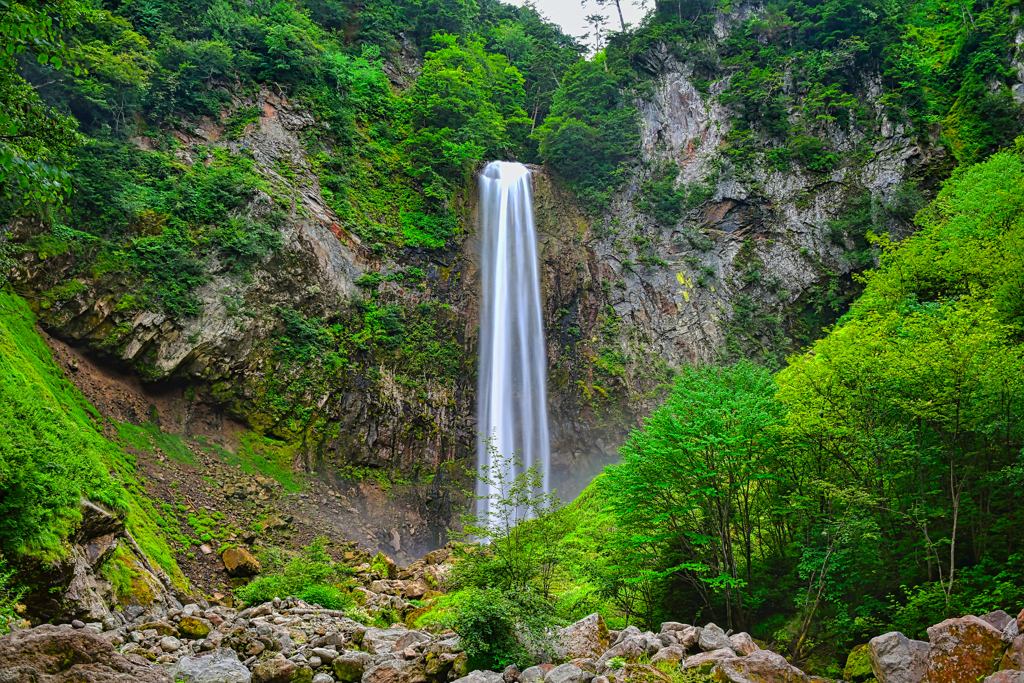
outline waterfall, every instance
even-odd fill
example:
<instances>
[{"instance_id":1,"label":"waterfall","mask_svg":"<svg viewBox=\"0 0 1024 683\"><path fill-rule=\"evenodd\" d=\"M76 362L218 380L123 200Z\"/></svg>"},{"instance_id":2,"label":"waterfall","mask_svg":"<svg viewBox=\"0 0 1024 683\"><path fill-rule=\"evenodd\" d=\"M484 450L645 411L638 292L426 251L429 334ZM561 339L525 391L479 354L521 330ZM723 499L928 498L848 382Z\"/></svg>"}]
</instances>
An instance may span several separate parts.
<instances>
[{"instance_id":1,"label":"waterfall","mask_svg":"<svg viewBox=\"0 0 1024 683\"><path fill-rule=\"evenodd\" d=\"M489 164L480 178L480 227L482 238L481 270L483 285L480 326L478 405L478 432L492 438L492 444L503 457L521 461L526 468L535 465L543 472L543 493L550 493L549 478L550 458L546 395L546 363L532 204L532 184L529 170L522 164L496 161ZM478 437L478 469L490 464L490 456L482 437ZM482 482L478 486L478 496L487 496L496 492ZM487 512L488 499L478 501L478 513Z\"/></svg>"}]
</instances>

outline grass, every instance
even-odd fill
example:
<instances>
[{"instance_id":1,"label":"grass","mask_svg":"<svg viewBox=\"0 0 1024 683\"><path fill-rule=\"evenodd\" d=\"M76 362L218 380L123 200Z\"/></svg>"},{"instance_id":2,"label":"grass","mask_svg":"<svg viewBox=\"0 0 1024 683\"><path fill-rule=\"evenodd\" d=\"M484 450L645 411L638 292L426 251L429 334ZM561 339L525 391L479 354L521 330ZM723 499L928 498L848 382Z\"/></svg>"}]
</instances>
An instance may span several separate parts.
<instances>
[{"instance_id":1,"label":"grass","mask_svg":"<svg viewBox=\"0 0 1024 683\"><path fill-rule=\"evenodd\" d=\"M126 525L150 560L165 570L180 587L187 585L158 526L159 515L136 475L134 456L103 436L104 420L65 376L35 328L35 318L26 302L9 290L0 290L0 425L0 487L5 491L0 501L0 548L6 556L46 562L60 559L67 553L66 539L80 520L79 503L81 496L106 505L125 519Z\"/></svg>"},{"instance_id":2,"label":"grass","mask_svg":"<svg viewBox=\"0 0 1024 683\"><path fill-rule=\"evenodd\" d=\"M290 492L297 492L301 490L301 483L296 481L291 466L293 456L298 448L297 444L281 442L261 435L255 432L246 432L241 435L239 446L234 453L202 437L195 437L202 449L216 456L230 466L239 468L250 475L261 475L274 479Z\"/></svg>"}]
</instances>

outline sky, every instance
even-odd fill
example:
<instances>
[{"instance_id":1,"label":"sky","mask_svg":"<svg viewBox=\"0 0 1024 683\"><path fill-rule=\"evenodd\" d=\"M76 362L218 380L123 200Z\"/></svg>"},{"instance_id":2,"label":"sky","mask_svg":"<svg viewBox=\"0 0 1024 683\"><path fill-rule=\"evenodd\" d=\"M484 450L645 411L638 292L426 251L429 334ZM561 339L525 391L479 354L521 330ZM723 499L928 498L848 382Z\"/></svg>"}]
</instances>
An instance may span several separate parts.
<instances>
[{"instance_id":1,"label":"sky","mask_svg":"<svg viewBox=\"0 0 1024 683\"><path fill-rule=\"evenodd\" d=\"M537 9L550 20L560 25L565 33L577 37L590 32L591 28L585 21L586 16L597 13L608 16L608 28L618 30L620 26L617 12L613 2L609 2L604 8L599 7L594 0L588 0L586 7L582 6L580 0L533 0ZM633 0L620 0L623 15L626 23L638 24L647 11L636 6ZM522 6L529 0L505 0L513 4ZM593 36L586 42L593 46Z\"/></svg>"}]
</instances>

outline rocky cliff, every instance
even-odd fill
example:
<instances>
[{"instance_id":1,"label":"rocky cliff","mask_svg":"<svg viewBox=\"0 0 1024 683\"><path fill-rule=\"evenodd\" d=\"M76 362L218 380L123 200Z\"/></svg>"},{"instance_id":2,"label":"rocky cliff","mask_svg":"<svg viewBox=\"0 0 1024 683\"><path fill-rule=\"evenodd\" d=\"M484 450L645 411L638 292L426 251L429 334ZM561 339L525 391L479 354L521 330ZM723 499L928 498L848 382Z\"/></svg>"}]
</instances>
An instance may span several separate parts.
<instances>
[{"instance_id":1,"label":"rocky cliff","mask_svg":"<svg viewBox=\"0 0 1024 683\"><path fill-rule=\"evenodd\" d=\"M233 136L207 118L174 129L176 161L187 166L209 163L218 154L247 158L264 184L245 206L245 217L258 222L279 206L287 209L280 231L284 246L244 274L223 271L199 289L200 314L184 317L132 304L136 283L116 269L77 271L81 254L28 248L21 257L16 287L31 300L46 331L113 367L144 378L136 398L140 406L172 395L174 408L119 416L125 420L157 420L162 430L187 438L204 433L232 451L240 429L253 428L281 445L289 466L337 487L369 515L372 544L417 555L442 544L459 508L463 466L473 466L475 362L478 291L475 190L471 180L455 198L464 223L459 238L444 250L382 249L361 242L328 206L306 136L320 124L299 103L265 88L234 98L227 112L256 108L259 117ZM863 74L862 102L873 117L866 127L833 122L822 130L843 161L826 173L738 167L724 155L731 113L719 100L729 77L708 82L695 76L696 66L661 49L651 54L652 82L636 105L641 113L641 156L611 204L600 216L584 210L566 185L545 167L533 169L547 339L554 484L567 497L574 496L615 453L626 434L656 405L678 367L745 354L775 363L834 318L853 288L849 275L867 263L860 239L837 223L857 201L866 206L876 230L906 231L906 222L890 208L910 182L942 168L943 148L926 145L885 113L876 76ZM659 211L653 194L666 189L688 192L683 212ZM12 225L15 238L31 245L43 229L29 220ZM158 143L142 135L134 143L145 150Z\"/></svg>"}]
</instances>

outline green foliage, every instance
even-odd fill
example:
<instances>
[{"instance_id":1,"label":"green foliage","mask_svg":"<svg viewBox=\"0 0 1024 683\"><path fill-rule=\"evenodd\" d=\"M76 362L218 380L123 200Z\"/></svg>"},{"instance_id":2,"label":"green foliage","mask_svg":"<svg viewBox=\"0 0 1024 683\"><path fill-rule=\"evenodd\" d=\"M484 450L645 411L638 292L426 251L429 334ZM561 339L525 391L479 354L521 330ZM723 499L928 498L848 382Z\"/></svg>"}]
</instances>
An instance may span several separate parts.
<instances>
[{"instance_id":1,"label":"green foliage","mask_svg":"<svg viewBox=\"0 0 1024 683\"><path fill-rule=\"evenodd\" d=\"M23 607L19 602L24 595L25 589L17 585L14 578L15 572L9 568L4 557L0 554L0 634L5 634L9 632L14 624L21 619L20 612Z\"/></svg>"},{"instance_id":2,"label":"green foliage","mask_svg":"<svg viewBox=\"0 0 1024 683\"><path fill-rule=\"evenodd\" d=\"M278 598L298 596L307 601L313 601L331 609L344 609L355 605L345 590L351 583L351 570L340 563L334 563L326 549L326 539L317 539L287 561L278 554L271 553L262 558L266 567L260 576L236 592L236 596L247 605L256 605ZM339 607L330 607L321 600L329 602Z\"/></svg>"},{"instance_id":3,"label":"green foliage","mask_svg":"<svg viewBox=\"0 0 1024 683\"><path fill-rule=\"evenodd\" d=\"M675 226L686 213L702 204L713 195L713 188L704 184L697 184L690 186L683 184L676 186L680 168L672 164L658 168L650 180L645 181L641 188L642 199L638 205L640 209L649 213L657 219L660 224L667 226Z\"/></svg>"},{"instance_id":4,"label":"green foliage","mask_svg":"<svg viewBox=\"0 0 1024 683\"><path fill-rule=\"evenodd\" d=\"M529 587L514 591L502 590L496 587L484 588L469 587L448 596L448 616L441 621L441 625L452 629L459 635L461 645L470 658L470 667L500 670L513 663L522 669L535 663L535 653L550 656L551 640L547 632L552 625L550 605Z\"/></svg>"}]
</instances>

